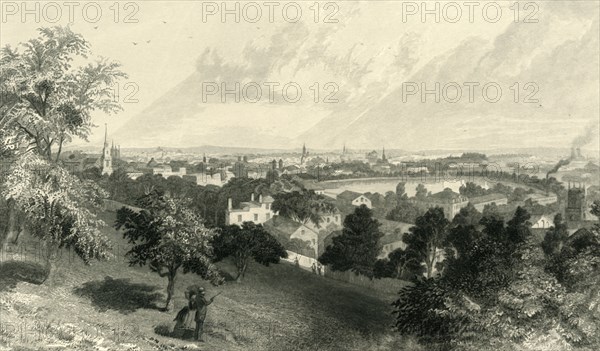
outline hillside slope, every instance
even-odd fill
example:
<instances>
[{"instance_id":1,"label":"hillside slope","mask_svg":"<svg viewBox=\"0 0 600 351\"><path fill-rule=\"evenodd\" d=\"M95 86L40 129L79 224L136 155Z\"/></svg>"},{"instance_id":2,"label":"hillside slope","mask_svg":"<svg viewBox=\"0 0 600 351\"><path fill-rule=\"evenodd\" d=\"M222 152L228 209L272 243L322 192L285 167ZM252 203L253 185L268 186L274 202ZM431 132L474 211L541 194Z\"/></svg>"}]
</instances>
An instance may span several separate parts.
<instances>
[{"instance_id":1,"label":"hillside slope","mask_svg":"<svg viewBox=\"0 0 600 351\"><path fill-rule=\"evenodd\" d=\"M123 257L128 245L111 227L104 229L116 244L115 253L117 259L107 262L97 262L88 268L78 259L64 255L57 264L58 269L53 282L38 285L12 279L14 271L26 278L35 242L29 241L17 255L3 255L0 277L0 350L169 350L192 349L215 350L375 350L407 349L407 345L388 330L392 320L390 304L394 297L382 295L347 284L316 276L287 264L281 264L265 267L254 264L250 267L244 283L227 282L223 287L212 287L192 275L182 275L178 278L175 296L175 311L162 312L158 309L164 305L166 281L144 267L129 267ZM205 285L208 297L223 291L210 308L205 326L204 344L158 335L173 327L173 319L178 309L184 305L184 289L193 282ZM108 213L102 217L108 224L114 222L114 214ZM233 272L233 267L226 263L220 266L225 271Z\"/></svg>"}]
</instances>

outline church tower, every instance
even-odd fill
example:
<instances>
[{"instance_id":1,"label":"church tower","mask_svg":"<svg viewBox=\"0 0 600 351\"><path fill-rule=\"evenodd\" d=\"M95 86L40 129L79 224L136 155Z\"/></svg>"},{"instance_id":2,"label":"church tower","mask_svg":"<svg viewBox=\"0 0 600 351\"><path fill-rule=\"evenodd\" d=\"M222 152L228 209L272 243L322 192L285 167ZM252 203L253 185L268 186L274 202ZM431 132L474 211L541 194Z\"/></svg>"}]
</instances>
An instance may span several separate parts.
<instances>
[{"instance_id":1,"label":"church tower","mask_svg":"<svg viewBox=\"0 0 600 351\"><path fill-rule=\"evenodd\" d=\"M387 162L387 159L385 153L385 149L383 146L382 153L382 160L383 162Z\"/></svg>"},{"instance_id":2,"label":"church tower","mask_svg":"<svg viewBox=\"0 0 600 351\"><path fill-rule=\"evenodd\" d=\"M568 223L570 222L575 224L586 219L586 192L585 185L580 184L576 186L569 183L567 195L567 203L565 211L566 219Z\"/></svg>"},{"instance_id":3,"label":"church tower","mask_svg":"<svg viewBox=\"0 0 600 351\"><path fill-rule=\"evenodd\" d=\"M101 173L102 175L106 174L110 176L111 175L113 171L112 164L112 157L107 138L107 126L105 123L105 137L104 142L103 153L101 157Z\"/></svg>"}]
</instances>

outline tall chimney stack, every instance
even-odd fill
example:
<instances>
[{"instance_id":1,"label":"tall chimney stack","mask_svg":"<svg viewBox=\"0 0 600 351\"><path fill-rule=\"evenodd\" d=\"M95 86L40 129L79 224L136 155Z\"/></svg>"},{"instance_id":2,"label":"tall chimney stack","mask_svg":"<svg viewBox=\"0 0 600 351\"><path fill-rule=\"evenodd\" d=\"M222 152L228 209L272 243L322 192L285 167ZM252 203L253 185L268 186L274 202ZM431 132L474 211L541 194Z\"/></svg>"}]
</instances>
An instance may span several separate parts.
<instances>
[{"instance_id":1,"label":"tall chimney stack","mask_svg":"<svg viewBox=\"0 0 600 351\"><path fill-rule=\"evenodd\" d=\"M232 199L230 198L228 198L228 210L232 210Z\"/></svg>"}]
</instances>

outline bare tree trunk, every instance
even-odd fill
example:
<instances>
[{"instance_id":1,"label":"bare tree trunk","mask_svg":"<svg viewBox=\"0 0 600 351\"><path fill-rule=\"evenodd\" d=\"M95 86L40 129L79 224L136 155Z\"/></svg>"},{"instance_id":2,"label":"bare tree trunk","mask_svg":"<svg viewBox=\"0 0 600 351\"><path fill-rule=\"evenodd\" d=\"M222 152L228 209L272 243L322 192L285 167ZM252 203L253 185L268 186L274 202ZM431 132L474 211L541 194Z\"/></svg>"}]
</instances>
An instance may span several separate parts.
<instances>
[{"instance_id":1,"label":"bare tree trunk","mask_svg":"<svg viewBox=\"0 0 600 351\"><path fill-rule=\"evenodd\" d=\"M44 241L42 245L41 249L39 253L44 260L44 267L46 271L46 275L42 282L44 284L53 285L56 280L57 267L54 261L59 259L58 254L59 249L52 244Z\"/></svg>"},{"instance_id":2,"label":"bare tree trunk","mask_svg":"<svg viewBox=\"0 0 600 351\"><path fill-rule=\"evenodd\" d=\"M172 302L172 298L174 294L175 282L176 272L169 272L168 276L167 297L166 303L165 306L165 310L168 311L172 310L173 306Z\"/></svg>"},{"instance_id":3,"label":"bare tree trunk","mask_svg":"<svg viewBox=\"0 0 600 351\"><path fill-rule=\"evenodd\" d=\"M3 242L14 242L14 238L18 235L17 232L17 215L14 200L8 199L7 203L8 215L7 225L6 230L3 236Z\"/></svg>"},{"instance_id":4,"label":"bare tree trunk","mask_svg":"<svg viewBox=\"0 0 600 351\"><path fill-rule=\"evenodd\" d=\"M244 277L245 277L245 273L247 268L247 262L245 259L242 264L238 265L238 274L236 278L236 282L239 283L241 283L242 282Z\"/></svg>"}]
</instances>

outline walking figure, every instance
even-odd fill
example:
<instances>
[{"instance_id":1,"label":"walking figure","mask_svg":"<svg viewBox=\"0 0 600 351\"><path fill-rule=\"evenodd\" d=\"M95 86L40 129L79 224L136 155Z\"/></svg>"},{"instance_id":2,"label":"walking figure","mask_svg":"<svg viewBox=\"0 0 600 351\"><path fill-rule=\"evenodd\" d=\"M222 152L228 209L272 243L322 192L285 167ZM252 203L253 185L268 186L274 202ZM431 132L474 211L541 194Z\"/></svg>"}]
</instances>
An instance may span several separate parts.
<instances>
[{"instance_id":1,"label":"walking figure","mask_svg":"<svg viewBox=\"0 0 600 351\"><path fill-rule=\"evenodd\" d=\"M313 275L314 274L316 274L316 265L314 262L311 267Z\"/></svg>"},{"instance_id":2,"label":"walking figure","mask_svg":"<svg viewBox=\"0 0 600 351\"><path fill-rule=\"evenodd\" d=\"M298 256L296 256L295 259L295 265L297 268L301 268L300 267Z\"/></svg>"},{"instance_id":3,"label":"walking figure","mask_svg":"<svg viewBox=\"0 0 600 351\"><path fill-rule=\"evenodd\" d=\"M195 327L193 330L193 336L194 340L202 341L201 337L203 330L204 322L206 318L207 308L220 293L214 296L210 300L206 300L205 296L204 287L193 285L188 287L185 293L186 298L188 301L188 305L181 309L174 320L177 322L174 328L173 337L185 339L187 334L186 331L192 332L192 323L195 323ZM195 310L194 314L190 313Z\"/></svg>"},{"instance_id":4,"label":"walking figure","mask_svg":"<svg viewBox=\"0 0 600 351\"><path fill-rule=\"evenodd\" d=\"M323 275L322 274L322 265L319 263L317 266L317 271L319 276Z\"/></svg>"}]
</instances>

